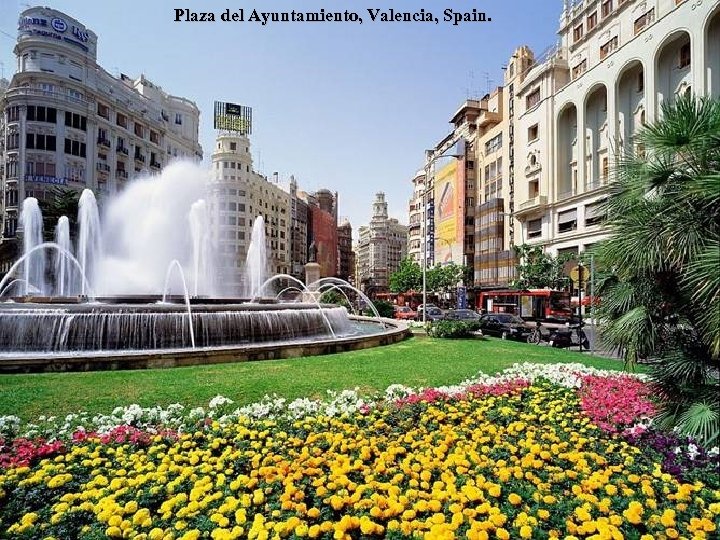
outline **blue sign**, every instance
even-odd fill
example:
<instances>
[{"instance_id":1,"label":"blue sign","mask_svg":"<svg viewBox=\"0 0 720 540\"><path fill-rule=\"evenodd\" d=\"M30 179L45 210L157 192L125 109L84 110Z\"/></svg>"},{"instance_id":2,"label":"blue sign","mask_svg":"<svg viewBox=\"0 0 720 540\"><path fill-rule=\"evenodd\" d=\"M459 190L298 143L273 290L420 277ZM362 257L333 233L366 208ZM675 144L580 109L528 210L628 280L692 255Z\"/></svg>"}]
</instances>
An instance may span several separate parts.
<instances>
[{"instance_id":1,"label":"blue sign","mask_svg":"<svg viewBox=\"0 0 720 540\"><path fill-rule=\"evenodd\" d=\"M457 288L457 309L467 309L467 288L463 286Z\"/></svg>"},{"instance_id":2,"label":"blue sign","mask_svg":"<svg viewBox=\"0 0 720 540\"><path fill-rule=\"evenodd\" d=\"M53 18L51 22L51 24L52 28L59 32L63 32L67 30L67 24L63 19L57 18Z\"/></svg>"},{"instance_id":3,"label":"blue sign","mask_svg":"<svg viewBox=\"0 0 720 540\"><path fill-rule=\"evenodd\" d=\"M67 178L60 178L52 176L38 175L25 175L24 181L26 182L41 183L59 185L67 185Z\"/></svg>"}]
</instances>

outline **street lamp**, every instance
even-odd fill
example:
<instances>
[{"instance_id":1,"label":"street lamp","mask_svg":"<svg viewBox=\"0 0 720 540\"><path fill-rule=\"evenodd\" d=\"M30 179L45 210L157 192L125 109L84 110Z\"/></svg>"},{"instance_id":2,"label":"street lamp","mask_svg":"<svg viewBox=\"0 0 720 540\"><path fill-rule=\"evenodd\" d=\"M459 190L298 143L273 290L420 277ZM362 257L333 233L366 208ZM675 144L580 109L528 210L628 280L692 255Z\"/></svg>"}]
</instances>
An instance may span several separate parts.
<instances>
[{"instance_id":1,"label":"street lamp","mask_svg":"<svg viewBox=\"0 0 720 540\"><path fill-rule=\"evenodd\" d=\"M423 241L423 255L422 278L423 311L422 318L423 323L426 323L427 301L427 286L426 282L427 264L427 242L428 244L427 231L428 224L427 219L427 195L430 191L430 170L435 161L441 158L453 158L460 159L466 156L463 154L443 154L435 155L435 150L426 150L425 179L425 188L422 195L423 205L423 222L424 226Z\"/></svg>"}]
</instances>

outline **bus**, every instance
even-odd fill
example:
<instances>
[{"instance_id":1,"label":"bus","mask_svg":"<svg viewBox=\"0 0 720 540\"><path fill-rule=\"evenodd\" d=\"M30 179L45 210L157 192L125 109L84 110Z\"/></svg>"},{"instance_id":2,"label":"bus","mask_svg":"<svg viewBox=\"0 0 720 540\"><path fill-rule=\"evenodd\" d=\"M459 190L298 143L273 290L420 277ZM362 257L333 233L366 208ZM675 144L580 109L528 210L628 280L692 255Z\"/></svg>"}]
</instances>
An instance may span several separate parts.
<instances>
[{"instance_id":1,"label":"bus","mask_svg":"<svg viewBox=\"0 0 720 540\"><path fill-rule=\"evenodd\" d=\"M511 313L526 319L555 321L564 322L570 319L573 315L570 292L546 289L540 289L518 290L508 289L506 290L482 291L476 297L476 308L482 313Z\"/></svg>"}]
</instances>

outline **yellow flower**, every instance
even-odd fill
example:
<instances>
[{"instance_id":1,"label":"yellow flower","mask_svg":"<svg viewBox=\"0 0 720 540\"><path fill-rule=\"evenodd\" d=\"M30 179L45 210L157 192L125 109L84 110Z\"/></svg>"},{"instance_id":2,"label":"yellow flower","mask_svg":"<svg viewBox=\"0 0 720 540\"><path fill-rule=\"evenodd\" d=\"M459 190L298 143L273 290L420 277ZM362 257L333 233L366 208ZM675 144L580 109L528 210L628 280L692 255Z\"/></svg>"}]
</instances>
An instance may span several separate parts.
<instances>
[{"instance_id":1,"label":"yellow flower","mask_svg":"<svg viewBox=\"0 0 720 540\"><path fill-rule=\"evenodd\" d=\"M517 494L515 493L511 493L508 497L508 501L513 505L517 506L518 505L522 502L522 498Z\"/></svg>"},{"instance_id":2,"label":"yellow flower","mask_svg":"<svg viewBox=\"0 0 720 540\"><path fill-rule=\"evenodd\" d=\"M532 529L529 525L525 525L520 528L520 537L524 539L528 539L532 538Z\"/></svg>"}]
</instances>

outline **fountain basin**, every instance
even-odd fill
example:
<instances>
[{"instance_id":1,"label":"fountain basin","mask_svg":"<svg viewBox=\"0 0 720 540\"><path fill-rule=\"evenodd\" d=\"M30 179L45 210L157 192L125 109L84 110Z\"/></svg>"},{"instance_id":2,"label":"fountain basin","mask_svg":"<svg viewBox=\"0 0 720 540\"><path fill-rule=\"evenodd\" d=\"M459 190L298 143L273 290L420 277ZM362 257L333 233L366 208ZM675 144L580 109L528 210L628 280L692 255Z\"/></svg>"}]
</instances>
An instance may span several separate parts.
<instances>
[{"instance_id":1,"label":"fountain basin","mask_svg":"<svg viewBox=\"0 0 720 540\"><path fill-rule=\"evenodd\" d=\"M381 345L399 341L408 335L408 327L396 321L349 316L344 308L325 304L321 312L316 304L289 303L253 304L223 303L196 303L191 307L196 347L191 348L190 329L186 305L169 303L140 304L126 303L111 304L105 303L57 304L3 303L0 309L0 372L9 373L40 371L73 371L169 367L198 364L294 357L330 353Z\"/></svg>"}]
</instances>

